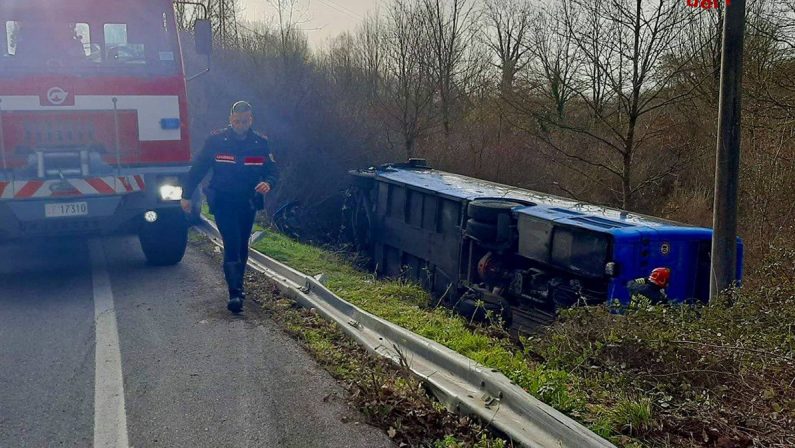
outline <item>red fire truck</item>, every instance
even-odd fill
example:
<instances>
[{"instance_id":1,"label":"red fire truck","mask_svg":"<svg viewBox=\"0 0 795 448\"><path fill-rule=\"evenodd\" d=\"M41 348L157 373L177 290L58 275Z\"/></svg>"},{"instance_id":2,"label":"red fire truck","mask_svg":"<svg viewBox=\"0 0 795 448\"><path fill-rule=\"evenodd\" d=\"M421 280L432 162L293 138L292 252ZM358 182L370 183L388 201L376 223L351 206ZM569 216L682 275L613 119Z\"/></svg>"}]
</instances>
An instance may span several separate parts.
<instances>
[{"instance_id":1,"label":"red fire truck","mask_svg":"<svg viewBox=\"0 0 795 448\"><path fill-rule=\"evenodd\" d=\"M190 144L188 132L186 83L173 0L1 0L0 5L0 185L0 241L66 235L91 235L124 232L138 234L146 260L155 265L175 264L182 259L187 241L187 222L179 207L180 180L187 172L190 159ZM211 37L208 26L197 27L197 49L209 56Z\"/></svg>"}]
</instances>

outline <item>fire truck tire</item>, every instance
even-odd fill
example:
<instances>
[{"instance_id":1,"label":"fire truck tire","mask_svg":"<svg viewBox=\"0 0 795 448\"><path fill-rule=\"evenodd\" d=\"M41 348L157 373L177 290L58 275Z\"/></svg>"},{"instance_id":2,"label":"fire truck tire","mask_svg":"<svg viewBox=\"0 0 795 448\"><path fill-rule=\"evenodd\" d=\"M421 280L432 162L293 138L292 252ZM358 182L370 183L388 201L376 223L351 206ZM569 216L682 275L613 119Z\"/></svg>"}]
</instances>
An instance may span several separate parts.
<instances>
[{"instance_id":1,"label":"fire truck tire","mask_svg":"<svg viewBox=\"0 0 795 448\"><path fill-rule=\"evenodd\" d=\"M512 208L523 205L521 203L513 201L496 199L475 199L468 204L467 209L468 217L480 222L489 223L497 223L499 215L504 214L508 214Z\"/></svg>"},{"instance_id":2,"label":"fire truck tire","mask_svg":"<svg viewBox=\"0 0 795 448\"><path fill-rule=\"evenodd\" d=\"M187 246L188 223L181 210L169 210L160 213L160 218L155 222L144 226L139 233L140 244L148 263L154 266L165 266L177 264L182 260Z\"/></svg>"}]
</instances>

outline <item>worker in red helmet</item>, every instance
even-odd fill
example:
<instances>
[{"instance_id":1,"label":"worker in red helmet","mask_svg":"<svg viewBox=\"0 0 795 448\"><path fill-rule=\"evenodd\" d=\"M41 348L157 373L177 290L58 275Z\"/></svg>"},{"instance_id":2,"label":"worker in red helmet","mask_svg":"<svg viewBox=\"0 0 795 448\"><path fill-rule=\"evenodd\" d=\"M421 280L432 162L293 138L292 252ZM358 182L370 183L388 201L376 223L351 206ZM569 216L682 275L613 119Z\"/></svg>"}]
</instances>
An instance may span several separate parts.
<instances>
[{"instance_id":1,"label":"worker in red helmet","mask_svg":"<svg viewBox=\"0 0 795 448\"><path fill-rule=\"evenodd\" d=\"M669 283L671 274L671 269L663 267L659 267L652 270L651 274L646 278L641 278L631 281L627 285L631 298L640 298L645 297L653 304L663 303L667 302L667 296L665 290Z\"/></svg>"}]
</instances>

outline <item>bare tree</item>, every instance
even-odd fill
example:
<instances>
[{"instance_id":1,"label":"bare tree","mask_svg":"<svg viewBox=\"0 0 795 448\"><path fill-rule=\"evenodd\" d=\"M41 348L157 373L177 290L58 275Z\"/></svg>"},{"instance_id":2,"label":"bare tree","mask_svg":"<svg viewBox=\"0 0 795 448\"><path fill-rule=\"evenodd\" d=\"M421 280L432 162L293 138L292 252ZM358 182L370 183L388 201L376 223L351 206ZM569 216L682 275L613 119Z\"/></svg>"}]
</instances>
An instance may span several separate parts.
<instances>
[{"instance_id":1,"label":"bare tree","mask_svg":"<svg viewBox=\"0 0 795 448\"><path fill-rule=\"evenodd\" d=\"M705 101L713 107L717 104L719 91L724 9L724 2L717 2L717 8L704 10L697 14L688 23L685 31L680 37L685 53L675 56L679 59L684 58L690 58L690 63L687 69L682 72L683 82L693 87L693 93L701 100Z\"/></svg>"},{"instance_id":2,"label":"bare tree","mask_svg":"<svg viewBox=\"0 0 795 448\"><path fill-rule=\"evenodd\" d=\"M458 96L457 85L468 72L469 67L465 64L469 46L475 35L476 11L472 0L422 0L422 27L427 35L430 53L429 64L435 79L439 99L442 122L445 137L449 137L452 123L452 107Z\"/></svg>"},{"instance_id":3,"label":"bare tree","mask_svg":"<svg viewBox=\"0 0 795 448\"><path fill-rule=\"evenodd\" d=\"M372 100L376 98L379 92L379 87L382 81L382 73L384 69L386 55L385 54L385 33L383 21L378 15L372 15L365 18L358 30L356 36L356 49L357 55L364 73L368 97Z\"/></svg>"},{"instance_id":4,"label":"bare tree","mask_svg":"<svg viewBox=\"0 0 795 448\"><path fill-rule=\"evenodd\" d=\"M336 84L349 89L360 83L359 76L361 71L359 62L356 53L354 36L349 33L343 33L330 42L329 47L318 58L321 66L327 74Z\"/></svg>"},{"instance_id":5,"label":"bare tree","mask_svg":"<svg viewBox=\"0 0 795 448\"><path fill-rule=\"evenodd\" d=\"M286 59L297 55L306 53L306 39L299 26L308 21L305 10L300 5L299 0L267 0L268 4L274 9L275 13L274 21L280 40L282 57Z\"/></svg>"},{"instance_id":6,"label":"bare tree","mask_svg":"<svg viewBox=\"0 0 795 448\"><path fill-rule=\"evenodd\" d=\"M599 0L582 0L574 4L565 3L563 8L558 10L564 14L565 32L570 35L581 54L584 62L577 74L577 79L583 82L577 95L581 96L582 92L588 92L586 101L596 113L601 113L606 103L612 100L608 71L615 69L615 55L618 50L616 46L605 44L607 40L616 38L617 24L612 23L607 10L612 7Z\"/></svg>"},{"instance_id":7,"label":"bare tree","mask_svg":"<svg viewBox=\"0 0 795 448\"><path fill-rule=\"evenodd\" d=\"M500 71L500 92L506 97L511 95L516 74L528 64L527 52L531 49L527 44L528 31L532 20L531 9L527 0L486 0L485 5L484 17L486 24L486 44L493 52L497 59L495 65Z\"/></svg>"},{"instance_id":8,"label":"bare tree","mask_svg":"<svg viewBox=\"0 0 795 448\"><path fill-rule=\"evenodd\" d=\"M407 157L412 157L415 152L417 140L421 134L428 126L428 114L434 94L433 79L428 63L429 51L429 43L422 29L423 19L419 5L411 0L396 0L388 14L388 26L385 37L386 107L390 122L396 124Z\"/></svg>"},{"instance_id":9,"label":"bare tree","mask_svg":"<svg viewBox=\"0 0 795 448\"><path fill-rule=\"evenodd\" d=\"M578 151L556 143L549 132L540 133L546 144L567 161L586 166L594 178L604 178L595 174L601 172L609 179L617 180L621 188L610 187L623 207L630 208L637 193L655 184L670 174L676 166L675 160L648 166L646 173L636 173L639 152L650 139L671 132L670 128L646 125L641 126L641 120L654 112L660 113L690 93L685 91L672 92L671 87L691 58L680 59L674 67L669 64L670 55L687 54L679 38L695 13L674 0L656 0L652 3L641 0L616 0L606 3L599 0L571 0L569 8L563 8L567 30L583 59L578 76L580 82L574 92L584 108L587 118L580 116L569 119L554 119L530 110L543 127L551 126L589 140L588 151ZM661 123L671 120L657 120Z\"/></svg>"},{"instance_id":10,"label":"bare tree","mask_svg":"<svg viewBox=\"0 0 795 448\"><path fill-rule=\"evenodd\" d=\"M746 71L752 81L747 93L753 104L758 102L760 109L760 115L768 119L792 123L795 118L795 1L775 2L765 0L756 0L749 5L747 17L749 32L745 43L746 61Z\"/></svg>"},{"instance_id":11,"label":"bare tree","mask_svg":"<svg viewBox=\"0 0 795 448\"><path fill-rule=\"evenodd\" d=\"M574 40L574 35L566 25L567 15L571 19L567 4L557 4L539 12L531 19L534 25L531 29L527 47L531 54L535 63L533 69L534 75L543 81L543 91L553 102L555 112L559 120L563 118L566 105L575 94L575 83L581 64L580 51ZM588 76L594 102L598 104L602 101L603 82L597 69L594 77ZM583 42L586 46L591 43Z\"/></svg>"}]
</instances>

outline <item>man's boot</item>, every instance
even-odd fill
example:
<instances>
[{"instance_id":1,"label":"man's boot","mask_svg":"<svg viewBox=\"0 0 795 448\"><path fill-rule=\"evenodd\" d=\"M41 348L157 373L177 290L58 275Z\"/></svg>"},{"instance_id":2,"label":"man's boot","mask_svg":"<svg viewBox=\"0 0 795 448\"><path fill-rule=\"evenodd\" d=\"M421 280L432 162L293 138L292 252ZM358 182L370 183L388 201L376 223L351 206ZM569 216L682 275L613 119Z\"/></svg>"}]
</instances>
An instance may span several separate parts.
<instances>
[{"instance_id":1,"label":"man's boot","mask_svg":"<svg viewBox=\"0 0 795 448\"><path fill-rule=\"evenodd\" d=\"M246 299L245 290L245 274L247 266L245 259L240 264L240 281L239 296L244 300Z\"/></svg>"},{"instance_id":2,"label":"man's boot","mask_svg":"<svg viewBox=\"0 0 795 448\"><path fill-rule=\"evenodd\" d=\"M229 290L229 300L227 306L228 310L234 313L238 313L242 311L243 305L242 286L243 288L243 275L242 264L239 262L226 262L224 265L224 272Z\"/></svg>"}]
</instances>

